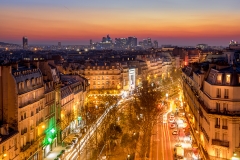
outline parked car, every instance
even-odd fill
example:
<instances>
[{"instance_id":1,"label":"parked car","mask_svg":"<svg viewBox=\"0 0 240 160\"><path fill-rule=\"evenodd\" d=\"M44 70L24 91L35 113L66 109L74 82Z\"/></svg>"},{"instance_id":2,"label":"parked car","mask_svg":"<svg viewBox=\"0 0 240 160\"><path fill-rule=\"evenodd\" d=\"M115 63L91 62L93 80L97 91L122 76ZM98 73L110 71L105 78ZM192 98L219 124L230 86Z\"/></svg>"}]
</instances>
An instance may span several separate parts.
<instances>
[{"instance_id":1,"label":"parked car","mask_svg":"<svg viewBox=\"0 0 240 160\"><path fill-rule=\"evenodd\" d=\"M178 135L178 131L176 130L175 130L171 133L174 135Z\"/></svg>"},{"instance_id":2,"label":"parked car","mask_svg":"<svg viewBox=\"0 0 240 160\"><path fill-rule=\"evenodd\" d=\"M176 121L172 118L170 118L169 121L170 123L174 123L172 122Z\"/></svg>"},{"instance_id":3,"label":"parked car","mask_svg":"<svg viewBox=\"0 0 240 160\"><path fill-rule=\"evenodd\" d=\"M172 129L176 127L176 124L172 123L170 126L171 130Z\"/></svg>"}]
</instances>

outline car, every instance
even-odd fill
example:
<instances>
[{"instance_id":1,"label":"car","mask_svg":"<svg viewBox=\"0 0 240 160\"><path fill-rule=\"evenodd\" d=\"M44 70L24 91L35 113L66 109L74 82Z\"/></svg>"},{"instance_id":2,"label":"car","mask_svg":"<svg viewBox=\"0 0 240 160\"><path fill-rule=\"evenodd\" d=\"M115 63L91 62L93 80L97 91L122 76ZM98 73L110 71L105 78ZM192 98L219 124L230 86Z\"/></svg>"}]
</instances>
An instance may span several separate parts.
<instances>
[{"instance_id":1,"label":"car","mask_svg":"<svg viewBox=\"0 0 240 160\"><path fill-rule=\"evenodd\" d=\"M172 129L176 127L176 124L172 123L170 126L171 130Z\"/></svg>"},{"instance_id":2,"label":"car","mask_svg":"<svg viewBox=\"0 0 240 160\"><path fill-rule=\"evenodd\" d=\"M182 147L182 145L178 143L179 144L175 144L175 147Z\"/></svg>"},{"instance_id":3,"label":"car","mask_svg":"<svg viewBox=\"0 0 240 160\"><path fill-rule=\"evenodd\" d=\"M67 145L65 149L65 152L69 152L73 149L73 145Z\"/></svg>"},{"instance_id":4,"label":"car","mask_svg":"<svg viewBox=\"0 0 240 160\"><path fill-rule=\"evenodd\" d=\"M172 123L176 120L170 118L169 121L171 123Z\"/></svg>"},{"instance_id":5,"label":"car","mask_svg":"<svg viewBox=\"0 0 240 160\"><path fill-rule=\"evenodd\" d=\"M178 131L176 130L175 130L171 133L174 135L178 135Z\"/></svg>"}]
</instances>

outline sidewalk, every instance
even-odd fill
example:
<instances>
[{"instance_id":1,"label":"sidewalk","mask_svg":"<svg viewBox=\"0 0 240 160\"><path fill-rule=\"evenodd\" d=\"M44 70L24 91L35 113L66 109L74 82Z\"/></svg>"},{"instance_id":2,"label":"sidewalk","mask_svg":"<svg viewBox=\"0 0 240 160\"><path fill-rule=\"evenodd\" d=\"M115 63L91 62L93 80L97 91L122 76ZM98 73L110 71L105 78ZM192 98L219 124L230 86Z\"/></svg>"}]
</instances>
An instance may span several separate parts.
<instances>
[{"instance_id":1,"label":"sidewalk","mask_svg":"<svg viewBox=\"0 0 240 160\"><path fill-rule=\"evenodd\" d=\"M56 147L55 147L46 158L43 159L46 160L54 160L61 151L65 149L65 147L63 147L60 145Z\"/></svg>"}]
</instances>

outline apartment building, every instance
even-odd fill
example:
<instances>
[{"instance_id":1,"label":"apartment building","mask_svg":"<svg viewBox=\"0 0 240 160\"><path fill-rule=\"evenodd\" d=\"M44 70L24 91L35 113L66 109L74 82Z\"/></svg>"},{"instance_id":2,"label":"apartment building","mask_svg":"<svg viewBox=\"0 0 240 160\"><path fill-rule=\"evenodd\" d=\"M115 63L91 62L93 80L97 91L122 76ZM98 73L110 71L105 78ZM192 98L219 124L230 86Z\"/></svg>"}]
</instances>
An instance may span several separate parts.
<instances>
[{"instance_id":1,"label":"apartment building","mask_svg":"<svg viewBox=\"0 0 240 160\"><path fill-rule=\"evenodd\" d=\"M147 77L146 77L150 82L154 82L159 84L160 78L162 75L162 59L158 57L158 58L156 57L154 58L147 58L146 62L148 70L147 73Z\"/></svg>"},{"instance_id":2,"label":"apartment building","mask_svg":"<svg viewBox=\"0 0 240 160\"><path fill-rule=\"evenodd\" d=\"M39 62L35 62L38 64L43 76L44 86L45 105L44 110L44 119L45 117L44 123L41 127L45 128L45 133L46 135L44 140L43 141L43 157L46 157L52 149L53 150L57 145L57 130L56 119L57 115L56 102L56 86L59 82L60 80L58 72L52 61L43 61Z\"/></svg>"},{"instance_id":3,"label":"apartment building","mask_svg":"<svg viewBox=\"0 0 240 160\"><path fill-rule=\"evenodd\" d=\"M122 72L120 64L121 63L98 62L100 63L94 62L96 63L90 63L90 62L85 64L84 77L89 80L88 81L90 85L90 90L93 91L92 93L94 94L94 90L107 90L105 91L109 94L116 94L118 93L117 90L122 89Z\"/></svg>"},{"instance_id":4,"label":"apartment building","mask_svg":"<svg viewBox=\"0 0 240 160\"><path fill-rule=\"evenodd\" d=\"M0 142L0 159L9 160L20 160L19 153L20 153L19 142L19 135L18 131L14 131L11 127L10 129L7 124L3 124L0 129L1 133Z\"/></svg>"},{"instance_id":5,"label":"apartment building","mask_svg":"<svg viewBox=\"0 0 240 160\"><path fill-rule=\"evenodd\" d=\"M1 86L2 98L3 118L2 120L9 128L19 132L17 139L13 139L9 141L18 141L16 148L20 148L19 159L41 159L41 149L42 141L45 135L43 126L44 124L44 114L43 110L45 105L43 81L42 75L36 63L31 64L27 62L22 64L12 64L1 66L1 70L2 78L2 88Z\"/></svg>"},{"instance_id":6,"label":"apartment building","mask_svg":"<svg viewBox=\"0 0 240 160\"><path fill-rule=\"evenodd\" d=\"M89 89L88 80L80 76L70 75L63 75L60 79L60 75L53 61L36 61L32 62L22 62L0 66L0 101L1 99L0 107L1 111L0 116L0 134L0 158L4 159L25 160L23 159L35 160L42 159L47 156L52 149L65 137L84 122L81 118L82 111L84 110L83 106L85 98ZM71 119L68 121L63 121L66 126L58 128L57 123L65 117L69 117L70 114Z\"/></svg>"},{"instance_id":7,"label":"apartment building","mask_svg":"<svg viewBox=\"0 0 240 160\"><path fill-rule=\"evenodd\" d=\"M226 63L221 62L221 63L200 64L186 67L183 70L182 76L183 80L182 79L184 98L187 105L185 109L187 113L187 118L191 125L192 130L198 146L200 150L203 154L205 159L210 159L215 160L220 159L224 160L225 159L240 158L240 110L239 106L240 102L240 81L240 68L233 66L231 66Z\"/></svg>"}]
</instances>

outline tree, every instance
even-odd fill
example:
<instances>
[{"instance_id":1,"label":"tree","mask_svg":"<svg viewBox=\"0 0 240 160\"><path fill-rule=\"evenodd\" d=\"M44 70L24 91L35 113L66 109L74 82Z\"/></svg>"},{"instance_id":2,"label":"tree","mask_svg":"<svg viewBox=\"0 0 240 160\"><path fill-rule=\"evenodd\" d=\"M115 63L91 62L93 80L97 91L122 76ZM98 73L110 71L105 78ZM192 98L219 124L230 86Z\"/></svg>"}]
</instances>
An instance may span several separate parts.
<instances>
[{"instance_id":1,"label":"tree","mask_svg":"<svg viewBox=\"0 0 240 160\"><path fill-rule=\"evenodd\" d=\"M146 81L144 81L142 87L138 89L135 95L134 106L133 104L134 108L138 121L138 125L140 129L140 140L138 144L139 146L139 150L138 150L140 158L144 159L149 156L150 146L150 141L153 127L157 122L158 116L162 113L163 109L158 107L158 105L160 102L160 98L162 97L162 93L156 89L155 85L150 84Z\"/></svg>"},{"instance_id":2,"label":"tree","mask_svg":"<svg viewBox=\"0 0 240 160\"><path fill-rule=\"evenodd\" d=\"M75 120L75 116L73 112L70 111L65 114L62 114L60 119L57 120L57 123L59 127L60 125L60 130L63 131L67 128L71 122ZM69 132L70 127L69 129L68 127L68 132ZM60 137L63 138L65 137Z\"/></svg>"}]
</instances>

